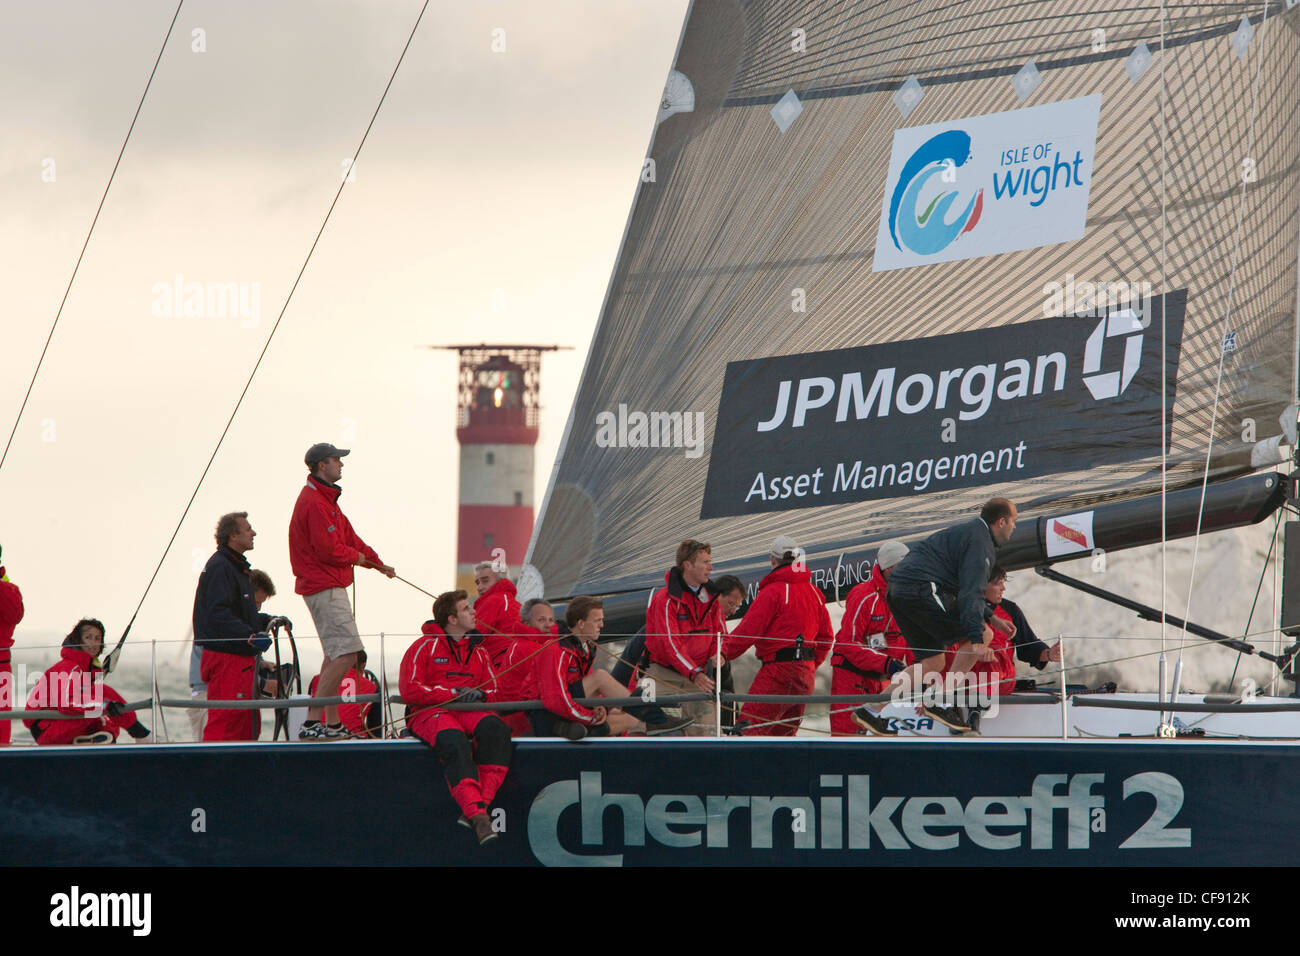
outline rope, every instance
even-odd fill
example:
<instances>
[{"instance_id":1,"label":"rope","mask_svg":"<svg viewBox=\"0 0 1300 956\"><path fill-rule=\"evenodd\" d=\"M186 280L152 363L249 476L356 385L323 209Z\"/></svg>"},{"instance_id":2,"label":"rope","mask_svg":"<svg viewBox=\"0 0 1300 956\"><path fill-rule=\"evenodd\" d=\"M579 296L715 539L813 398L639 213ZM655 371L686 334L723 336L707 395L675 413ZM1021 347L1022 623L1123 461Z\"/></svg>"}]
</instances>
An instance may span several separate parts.
<instances>
[{"instance_id":1,"label":"rope","mask_svg":"<svg viewBox=\"0 0 1300 956\"><path fill-rule=\"evenodd\" d=\"M1215 387L1201 487L1201 493L1193 544L1193 551L1184 621L1189 619L1199 551L1199 545L1217 417L1226 352L1222 344L1231 317L1236 286L1235 280L1238 264L1248 179L1243 174L1239 195L1228 283L1228 296L1219 338L1219 354ZM1254 145L1259 83L1265 54L1262 50L1257 58L1256 71L1252 88L1250 117L1246 145L1246 156L1250 155ZM1264 13L1261 22L1261 45L1266 44L1268 35L1266 28L1269 9L1267 0L1263 0ZM1181 664L1183 650L1186 642L1186 622L1180 632L1178 660ZM1179 670L1171 694L1171 700L1176 700L1181 674Z\"/></svg>"},{"instance_id":2,"label":"rope","mask_svg":"<svg viewBox=\"0 0 1300 956\"><path fill-rule=\"evenodd\" d=\"M184 2L180 0L167 31L121 147L103 192L59 305L54 319L37 362L3 452L0 456L0 469L2 469L47 352L101 212L150 88Z\"/></svg>"},{"instance_id":3,"label":"rope","mask_svg":"<svg viewBox=\"0 0 1300 956\"><path fill-rule=\"evenodd\" d=\"M347 183L347 177L341 177L340 184L287 295L283 305L214 448L153 573L127 627L110 657L114 664L137 616L216 457L277 331L305 271ZM414 37L428 4L425 0L384 90L354 153L349 168L353 168L374 124Z\"/></svg>"}]
</instances>

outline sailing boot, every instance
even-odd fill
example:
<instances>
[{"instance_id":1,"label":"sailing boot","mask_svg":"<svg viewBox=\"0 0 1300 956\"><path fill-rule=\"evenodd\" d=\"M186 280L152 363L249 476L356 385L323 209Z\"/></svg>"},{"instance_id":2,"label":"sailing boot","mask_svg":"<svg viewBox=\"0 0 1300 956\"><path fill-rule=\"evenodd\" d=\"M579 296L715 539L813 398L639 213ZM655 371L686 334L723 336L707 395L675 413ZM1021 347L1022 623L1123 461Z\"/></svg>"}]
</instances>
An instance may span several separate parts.
<instances>
[{"instance_id":1,"label":"sailing boot","mask_svg":"<svg viewBox=\"0 0 1300 956\"><path fill-rule=\"evenodd\" d=\"M493 829L487 813L480 811L467 820L480 846L486 845L492 841L497 839L498 835Z\"/></svg>"},{"instance_id":2,"label":"sailing boot","mask_svg":"<svg viewBox=\"0 0 1300 956\"><path fill-rule=\"evenodd\" d=\"M897 731L890 728L889 721L864 706L856 709L851 714L851 718L855 724L870 733L881 736L897 736Z\"/></svg>"}]
</instances>

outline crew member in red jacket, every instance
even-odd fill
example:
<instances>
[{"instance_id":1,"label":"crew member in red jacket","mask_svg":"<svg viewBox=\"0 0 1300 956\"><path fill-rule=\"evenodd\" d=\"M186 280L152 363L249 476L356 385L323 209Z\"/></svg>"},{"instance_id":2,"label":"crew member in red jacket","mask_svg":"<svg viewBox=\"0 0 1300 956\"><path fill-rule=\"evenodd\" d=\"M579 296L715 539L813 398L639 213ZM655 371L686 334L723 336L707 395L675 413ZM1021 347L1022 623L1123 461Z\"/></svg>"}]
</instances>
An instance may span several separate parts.
<instances>
[{"instance_id":1,"label":"crew member in red jacket","mask_svg":"<svg viewBox=\"0 0 1300 956\"><path fill-rule=\"evenodd\" d=\"M673 733L686 727L685 719L670 720L660 707L653 705L640 705L624 708L589 707L577 702L576 698L620 698L629 696L627 691L609 672L594 667L597 641L604 622L602 600L586 595L574 597L566 606L565 619L571 633L543 647L523 691L524 699L541 701L547 709L528 711L529 719L537 736L562 736L574 740L590 737L616 736L638 727L644 721L647 735Z\"/></svg>"},{"instance_id":2,"label":"crew member in red jacket","mask_svg":"<svg viewBox=\"0 0 1300 956\"><path fill-rule=\"evenodd\" d=\"M481 562L475 566L475 581L478 597L474 603L475 627L484 637L484 645L496 671L500 669L514 641L514 635L521 622L521 607L516 597L516 585L507 578L498 573L497 567L491 562Z\"/></svg>"},{"instance_id":3,"label":"crew member in red jacket","mask_svg":"<svg viewBox=\"0 0 1300 956\"><path fill-rule=\"evenodd\" d=\"M482 645L482 635L473 629L474 616L464 589L441 594L433 604L433 619L422 626L423 636L414 642L403 657L399 682L400 695L414 712L408 723L413 733L432 747L441 763L451 795L463 813L458 822L471 829L481 846L496 838L487 811L507 773L511 752L510 732L501 718L489 711L453 711L441 706L452 702L477 703L496 698L496 685L490 661Z\"/></svg>"},{"instance_id":4,"label":"crew member in red jacket","mask_svg":"<svg viewBox=\"0 0 1300 956\"><path fill-rule=\"evenodd\" d=\"M813 691L815 671L832 647L833 635L823 596L811 582L811 573L802 560L802 552L791 537L780 535L772 543L770 561L773 570L760 582L758 593L744 617L723 645L723 656L732 661L752 646L763 665L749 688L748 694L809 695ZM750 725L743 730L744 735L793 736L798 730L805 708L804 704L768 704L748 702L742 706L738 723Z\"/></svg>"},{"instance_id":5,"label":"crew member in red jacket","mask_svg":"<svg viewBox=\"0 0 1300 956\"><path fill-rule=\"evenodd\" d=\"M705 692L711 695L715 690L715 661L720 633L725 635L724 617L719 600L705 586L712 573L711 546L705 542L687 538L677 548L674 567L665 574L665 586L654 592L646 612L645 647L651 661L646 675L654 680L660 694ZM685 731L688 736L712 736L717 724L715 699L680 704L682 717L692 722Z\"/></svg>"},{"instance_id":6,"label":"crew member in red jacket","mask_svg":"<svg viewBox=\"0 0 1300 956\"><path fill-rule=\"evenodd\" d=\"M0 710L11 711L14 693L12 676L11 653L15 628L25 615L20 589L9 580L2 562L0 560ZM0 720L0 746L10 744L12 728L10 720Z\"/></svg>"},{"instance_id":7,"label":"crew member in red jacket","mask_svg":"<svg viewBox=\"0 0 1300 956\"><path fill-rule=\"evenodd\" d=\"M831 656L833 671L831 690L833 695L874 694L885 693L891 675L912 663L913 659L887 605L885 597L888 579L893 567L906 555L908 548L900 541L892 540L881 544L869 578L852 589L847 596L845 611ZM854 709L837 704L832 706L830 722L833 735L857 735L860 728L883 737L897 734L878 713L884 705L867 705Z\"/></svg>"},{"instance_id":8,"label":"crew member in red jacket","mask_svg":"<svg viewBox=\"0 0 1300 956\"><path fill-rule=\"evenodd\" d=\"M354 737L377 737L382 735L377 730L382 722L380 708L372 702L342 703L338 706L341 723ZM367 656L364 650L358 653L358 667L349 671L340 684L340 694L346 698L375 694L379 689L366 670ZM309 696L316 696L320 678L317 674L311 681L308 690Z\"/></svg>"},{"instance_id":9,"label":"crew member in red jacket","mask_svg":"<svg viewBox=\"0 0 1300 956\"><path fill-rule=\"evenodd\" d=\"M364 649L345 589L353 583L353 566L373 568L393 579L396 570L382 562L375 550L361 540L337 504L342 491L338 485L343 469L341 458L351 452L328 443L318 443L309 448L304 459L311 473L296 502L289 527L289 551L296 592L304 597L321 640L324 655L319 684L320 696L337 696L342 678L357 665L357 653ZM346 738L350 733L340 724L337 707L329 706L322 708L310 707L299 740Z\"/></svg>"},{"instance_id":10,"label":"crew member in red jacket","mask_svg":"<svg viewBox=\"0 0 1300 956\"><path fill-rule=\"evenodd\" d=\"M134 711L125 710L125 701L117 692L103 682L99 656L103 647L104 628L99 620L82 618L64 640L60 661L45 671L29 695L26 705L27 710L57 710L73 719L57 719L23 720L38 745L113 743L124 728L133 738L142 739L149 735L148 729L138 720Z\"/></svg>"},{"instance_id":11,"label":"crew member in red jacket","mask_svg":"<svg viewBox=\"0 0 1300 956\"><path fill-rule=\"evenodd\" d=\"M494 666L498 689L497 700L502 702L528 700L525 688L529 677L543 648L558 639L559 633L552 606L543 599L531 599L520 608L523 620L515 626L514 639L505 655ZM532 735L532 729L526 711L515 711L501 715L511 732L513 738Z\"/></svg>"}]
</instances>

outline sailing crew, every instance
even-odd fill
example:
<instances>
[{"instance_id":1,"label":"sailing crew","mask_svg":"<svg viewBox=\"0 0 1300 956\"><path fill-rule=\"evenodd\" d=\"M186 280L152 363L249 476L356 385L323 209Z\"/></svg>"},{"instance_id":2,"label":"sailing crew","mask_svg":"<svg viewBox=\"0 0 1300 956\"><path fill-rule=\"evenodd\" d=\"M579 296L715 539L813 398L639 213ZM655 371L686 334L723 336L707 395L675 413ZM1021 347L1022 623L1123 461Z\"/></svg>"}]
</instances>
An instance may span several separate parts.
<instances>
[{"instance_id":1,"label":"sailing crew","mask_svg":"<svg viewBox=\"0 0 1300 956\"><path fill-rule=\"evenodd\" d=\"M2 559L0 559L0 711L10 712L14 693L12 676L11 653L15 628L24 616L24 608L20 589L8 577ZM0 722L0 746L8 745L11 741L12 721L3 718Z\"/></svg>"},{"instance_id":2,"label":"sailing crew","mask_svg":"<svg viewBox=\"0 0 1300 956\"><path fill-rule=\"evenodd\" d=\"M272 639L266 632L270 618L259 612L250 575L250 565L244 554L253 549L256 533L249 522L247 511L222 515L214 532L217 548L200 574L194 601L192 619L195 644L202 652L200 678L206 684L208 701L255 699L258 655L269 647ZM255 739L260 716L252 709L210 709L203 731L204 741L235 741Z\"/></svg>"},{"instance_id":3,"label":"sailing crew","mask_svg":"<svg viewBox=\"0 0 1300 956\"><path fill-rule=\"evenodd\" d=\"M984 596L990 573L996 562L996 549L1010 540L1018 516L1014 502L997 496L986 502L977 518L936 532L915 546L893 570L886 595L888 605L918 664L894 677L904 691L920 690L919 684L946 667L948 647L956 645L950 667L955 672L968 673L975 662L991 662L996 655L990 644L995 629L1008 634L1010 627L995 617ZM943 706L929 693L921 705L925 714L959 732L971 729L956 705Z\"/></svg>"},{"instance_id":4,"label":"sailing crew","mask_svg":"<svg viewBox=\"0 0 1300 956\"><path fill-rule=\"evenodd\" d=\"M719 634L726 633L719 600L705 587L712 573L711 547L708 543L688 538L677 547L674 566L665 573L665 586L654 592L646 611L645 644L651 660L646 675L655 681L660 694L689 692L691 683L700 693L715 693L714 675ZM716 721L716 698L680 704L682 717L692 722L685 732L689 736L708 736L715 733Z\"/></svg>"},{"instance_id":5,"label":"sailing crew","mask_svg":"<svg viewBox=\"0 0 1300 956\"><path fill-rule=\"evenodd\" d=\"M70 717L63 719L23 720L38 745L115 743L120 731L125 729L135 740L144 739L150 732L138 719L134 711L125 709L125 700L102 680L102 665L98 657L103 650L104 625L97 619L81 619L64 639L61 652L61 660L45 671L32 690L25 705L27 710L56 710Z\"/></svg>"},{"instance_id":6,"label":"sailing crew","mask_svg":"<svg viewBox=\"0 0 1300 956\"><path fill-rule=\"evenodd\" d=\"M724 636L726 632L726 621L730 619L745 602L746 596L744 585L736 575L727 574L709 580L705 585L716 597L721 607L720 616L723 621ZM731 661L723 660L721 665L719 686L722 693L727 694L735 692ZM721 727L724 734L735 724L735 707L724 707L721 716Z\"/></svg>"},{"instance_id":7,"label":"sailing crew","mask_svg":"<svg viewBox=\"0 0 1300 956\"><path fill-rule=\"evenodd\" d=\"M623 708L589 707L577 702L578 698L623 698L628 692L608 672L594 667L596 647L604 619L603 602L597 598L583 595L575 597L566 606L565 619L571 633L542 647L524 690L523 699L541 700L546 709L529 711L529 718L536 736L560 736L575 740L591 737L617 736L639 727L644 720L646 734L672 733L687 727L685 720L670 720L660 707L649 705Z\"/></svg>"},{"instance_id":8,"label":"sailing crew","mask_svg":"<svg viewBox=\"0 0 1300 956\"><path fill-rule=\"evenodd\" d=\"M449 791L462 813L457 822L471 830L481 846L496 838L487 810L507 774L512 749L509 729L498 715L490 711L453 711L441 706L452 702L479 703L496 698L497 689L490 661L483 645L483 636L473 628L474 618L465 590L441 593L433 605L433 619L424 623L421 635L406 652L401 663L399 690L404 702L412 708L409 726L413 733L432 748L442 765Z\"/></svg>"},{"instance_id":9,"label":"sailing crew","mask_svg":"<svg viewBox=\"0 0 1300 956\"><path fill-rule=\"evenodd\" d=\"M502 702L527 700L525 688L541 649L558 638L559 630L555 620L553 607L543 599L535 598L525 602L520 611L522 620L514 626L514 637L507 652L494 666L498 688L497 700ZM532 735L532 728L525 711L515 711L501 715L514 738Z\"/></svg>"},{"instance_id":10,"label":"sailing crew","mask_svg":"<svg viewBox=\"0 0 1300 956\"><path fill-rule=\"evenodd\" d=\"M351 452L328 443L316 443L309 448L304 458L310 474L296 501L289 529L289 551L296 593L303 595L321 641L324 655L319 684L320 696L337 696L343 677L357 666L357 653L364 649L345 589L353 583L353 567L373 568L393 579L396 570L382 562L377 553L358 536L338 505L343 464L340 459ZM310 707L298 739L303 740L348 738L350 732L339 722L338 706Z\"/></svg>"},{"instance_id":11,"label":"sailing crew","mask_svg":"<svg viewBox=\"0 0 1300 956\"><path fill-rule=\"evenodd\" d=\"M769 559L772 570L760 583L757 596L741 621L723 645L723 656L732 661L753 646L762 664L749 689L748 694L810 695L814 687L816 669L829 653L834 636L822 593L811 583L811 572L802 558L803 552L792 538L782 534L772 542ZM750 736L794 736L800 725L806 704L800 703L767 703L747 702L742 706L737 726L744 725L743 734Z\"/></svg>"},{"instance_id":12,"label":"sailing crew","mask_svg":"<svg viewBox=\"0 0 1300 956\"><path fill-rule=\"evenodd\" d=\"M885 595L892 570L908 553L907 545L897 540L888 540L878 549L876 562L867 580L856 585L848 594L843 618L831 655L832 671L831 695L881 694L885 692L891 676L912 663L913 659L886 603ZM867 705L854 709L833 703L830 718L831 732L835 736L855 735L863 731L882 736L897 736L888 721L880 716L883 704Z\"/></svg>"},{"instance_id":13,"label":"sailing crew","mask_svg":"<svg viewBox=\"0 0 1300 956\"><path fill-rule=\"evenodd\" d=\"M478 597L473 606L475 617L475 628L484 635L485 647L493 663L494 669L500 669L513 643L516 627L521 621L521 608L516 596L516 585L497 571L497 567L490 560L476 565L474 571L475 581Z\"/></svg>"}]
</instances>

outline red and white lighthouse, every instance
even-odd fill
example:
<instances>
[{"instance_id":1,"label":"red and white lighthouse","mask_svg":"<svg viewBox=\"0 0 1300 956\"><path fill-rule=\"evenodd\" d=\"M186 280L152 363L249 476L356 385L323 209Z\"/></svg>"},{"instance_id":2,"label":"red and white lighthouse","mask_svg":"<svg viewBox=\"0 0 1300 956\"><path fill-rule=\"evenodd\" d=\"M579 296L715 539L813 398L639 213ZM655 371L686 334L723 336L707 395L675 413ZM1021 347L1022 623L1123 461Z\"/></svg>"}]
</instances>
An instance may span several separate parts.
<instances>
[{"instance_id":1,"label":"red and white lighthouse","mask_svg":"<svg viewBox=\"0 0 1300 956\"><path fill-rule=\"evenodd\" d=\"M559 346L499 345L447 346L459 353L457 438L461 446L456 587L473 593L474 566L486 560L518 570L525 556L534 521L534 447L538 437L540 369L541 354Z\"/></svg>"}]
</instances>

